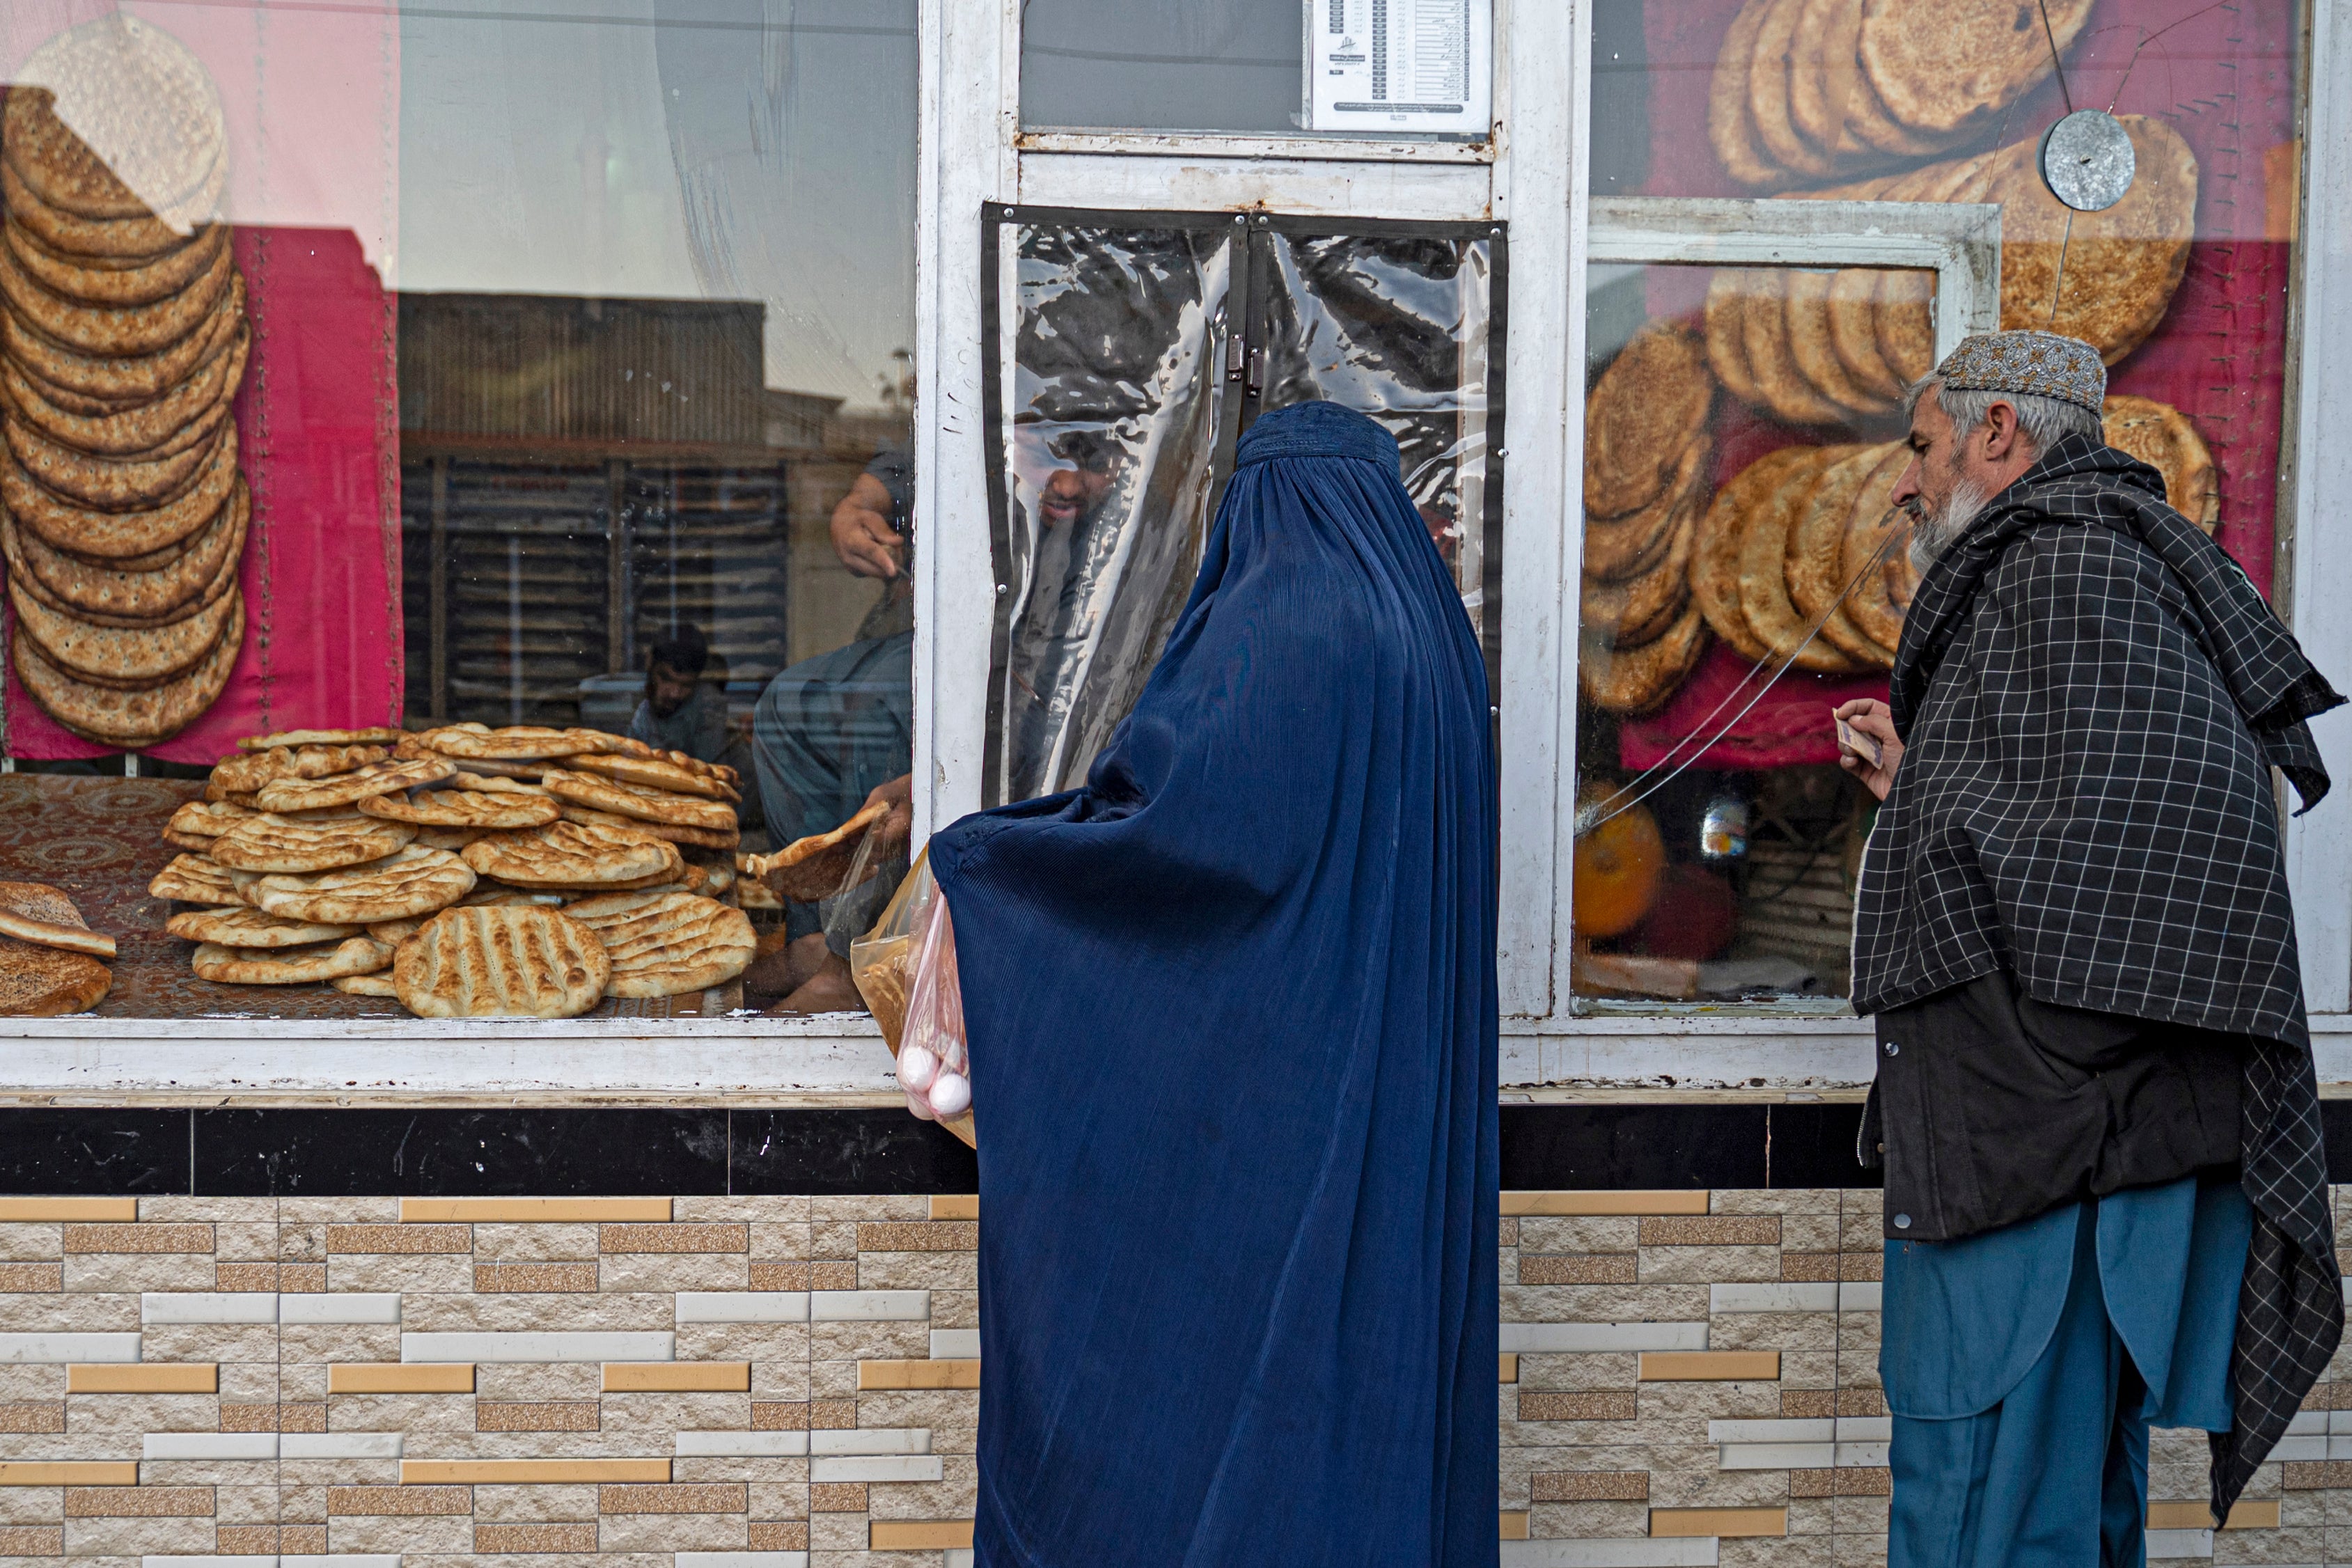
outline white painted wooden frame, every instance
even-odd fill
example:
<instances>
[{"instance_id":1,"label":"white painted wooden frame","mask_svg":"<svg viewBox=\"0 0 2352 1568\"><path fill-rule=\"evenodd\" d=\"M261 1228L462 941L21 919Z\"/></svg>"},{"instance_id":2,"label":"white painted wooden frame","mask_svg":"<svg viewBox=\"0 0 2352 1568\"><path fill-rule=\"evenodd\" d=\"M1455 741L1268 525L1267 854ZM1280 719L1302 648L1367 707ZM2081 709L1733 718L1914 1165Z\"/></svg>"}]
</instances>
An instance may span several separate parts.
<instances>
[{"instance_id":1,"label":"white painted wooden frame","mask_svg":"<svg viewBox=\"0 0 2352 1568\"><path fill-rule=\"evenodd\" d=\"M2280 495L2282 603L2307 655L2339 689L2352 687L2352 446L2345 433L2352 427L2352 17L2340 3L2321 0L2310 6L2299 257L2291 296L2288 405L2296 414L2284 447ZM2336 793L2310 816L2289 820L2286 846L2308 1007L2315 1020L2352 1012L2352 710L2338 709L2311 725L2336 784ZM2320 1079L2352 1077L2352 1070L2332 1075L2323 1061Z\"/></svg>"}]
</instances>

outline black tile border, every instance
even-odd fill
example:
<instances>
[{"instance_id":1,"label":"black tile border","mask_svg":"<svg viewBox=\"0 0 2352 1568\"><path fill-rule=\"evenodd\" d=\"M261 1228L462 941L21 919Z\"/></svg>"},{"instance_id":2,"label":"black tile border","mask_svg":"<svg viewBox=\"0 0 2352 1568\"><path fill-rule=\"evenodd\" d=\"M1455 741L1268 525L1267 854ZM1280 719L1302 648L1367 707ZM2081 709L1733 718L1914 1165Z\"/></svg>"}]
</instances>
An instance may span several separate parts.
<instances>
[{"instance_id":1,"label":"black tile border","mask_svg":"<svg viewBox=\"0 0 2352 1568\"><path fill-rule=\"evenodd\" d=\"M978 1187L977 1156L945 1131L894 1108L730 1109L726 1107L203 1109L0 1108L0 1194L280 1196L972 1194ZM1507 1190L1876 1187L1879 1179L1853 1158L1859 1104L1790 1101L1771 1103L1506 1104L1500 1108L1502 1185ZM2330 1180L2352 1183L2352 1099L2321 1101Z\"/></svg>"}]
</instances>

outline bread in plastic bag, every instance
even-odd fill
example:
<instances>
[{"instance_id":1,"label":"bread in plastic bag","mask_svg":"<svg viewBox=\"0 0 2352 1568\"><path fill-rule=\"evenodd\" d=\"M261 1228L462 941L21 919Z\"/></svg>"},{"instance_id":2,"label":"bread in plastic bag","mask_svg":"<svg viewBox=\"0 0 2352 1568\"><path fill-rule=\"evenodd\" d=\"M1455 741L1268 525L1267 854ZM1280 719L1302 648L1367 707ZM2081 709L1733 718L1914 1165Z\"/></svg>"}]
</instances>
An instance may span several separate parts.
<instances>
[{"instance_id":1,"label":"bread in plastic bag","mask_svg":"<svg viewBox=\"0 0 2352 1568\"><path fill-rule=\"evenodd\" d=\"M929 870L927 849L916 861L872 930L851 944L851 976L880 1026L893 1055L910 1112L924 1120L935 1120L968 1145L977 1148L971 1100L971 1078L951 920L946 901Z\"/></svg>"}]
</instances>

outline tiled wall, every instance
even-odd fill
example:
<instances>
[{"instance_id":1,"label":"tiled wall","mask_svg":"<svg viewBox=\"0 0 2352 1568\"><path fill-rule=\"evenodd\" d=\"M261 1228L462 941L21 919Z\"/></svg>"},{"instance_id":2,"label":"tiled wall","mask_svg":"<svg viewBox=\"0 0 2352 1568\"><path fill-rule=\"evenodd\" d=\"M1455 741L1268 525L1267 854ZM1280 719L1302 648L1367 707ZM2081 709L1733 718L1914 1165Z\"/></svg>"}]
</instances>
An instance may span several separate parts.
<instances>
[{"instance_id":1,"label":"tiled wall","mask_svg":"<svg viewBox=\"0 0 2352 1568\"><path fill-rule=\"evenodd\" d=\"M956 1565L968 1560L978 1385L974 1200L961 1197L683 1197L597 1199L0 1198L0 1557L142 1558L339 1559L284 1568L461 1568L460 1560L595 1553L644 1568ZM1874 1192L1801 1190L1507 1193L1502 1237L1501 1502L1505 1565L1862 1564L1885 1560L1886 1420L1875 1373L1880 1215ZM2227 1531L2202 1530L2203 1438L2160 1433L2152 1474L2152 1556L2263 1563L2352 1563L2352 1380L2326 1384Z\"/></svg>"},{"instance_id":2,"label":"tiled wall","mask_svg":"<svg viewBox=\"0 0 2352 1568\"><path fill-rule=\"evenodd\" d=\"M0 1198L0 1557L141 1558L334 1559L335 1568L381 1568L518 1554L598 1553L644 1568L764 1568L967 1561L978 1381L973 1199L919 1196L558 1199Z\"/></svg>"}]
</instances>

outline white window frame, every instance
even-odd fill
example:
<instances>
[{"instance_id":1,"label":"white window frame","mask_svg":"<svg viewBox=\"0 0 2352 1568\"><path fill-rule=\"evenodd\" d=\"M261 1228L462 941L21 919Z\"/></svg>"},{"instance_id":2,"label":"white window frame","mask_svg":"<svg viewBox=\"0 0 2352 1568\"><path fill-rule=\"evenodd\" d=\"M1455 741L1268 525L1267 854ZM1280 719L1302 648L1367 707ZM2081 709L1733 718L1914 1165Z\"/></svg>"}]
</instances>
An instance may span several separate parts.
<instances>
[{"instance_id":1,"label":"white window frame","mask_svg":"<svg viewBox=\"0 0 2352 1568\"><path fill-rule=\"evenodd\" d=\"M1866 1025L1853 1018L1684 1006L1573 1016L1564 985L1571 833L1586 267L1596 258L1825 264L1821 204L1764 203L1706 239L1706 254L1657 249L1660 207L1587 200L1591 5L1496 0L1495 133L1478 144L1019 130L1018 0L920 0L917 289L916 827L919 837L980 804L992 599L982 402L978 216L983 202L1148 208L1246 206L1371 217L1507 221L1513 290L1507 366L1499 952L1506 1084L1793 1088L1859 1083L1871 1073ZM504 1021L0 1020L5 1092L362 1100L384 1094L511 1100L740 1097L772 1103L898 1103L873 1022L837 1016L800 1019ZM2352 23L2322 3L2309 9L2302 237L2295 264L2280 515L2280 595L2314 661L2341 686L2352 687L2352 443L2328 437L2352 422ZM2287 843L2323 1082L2352 1079L2352 715L2339 710L2313 726L2341 792L2318 812L2290 824ZM1917 264L1881 206L1840 220L1837 258L1868 266ZM1782 220L1802 232L1744 239Z\"/></svg>"}]
</instances>

